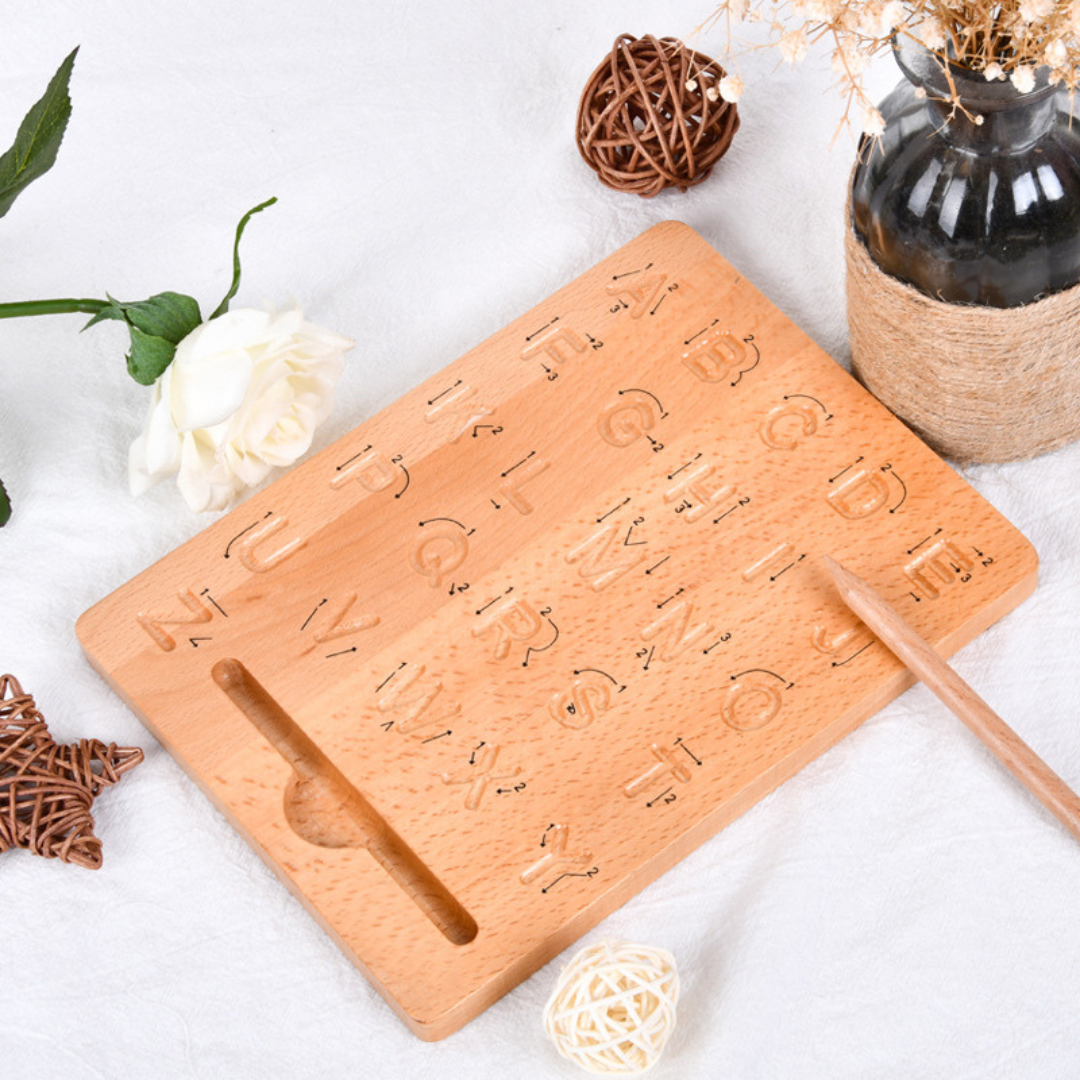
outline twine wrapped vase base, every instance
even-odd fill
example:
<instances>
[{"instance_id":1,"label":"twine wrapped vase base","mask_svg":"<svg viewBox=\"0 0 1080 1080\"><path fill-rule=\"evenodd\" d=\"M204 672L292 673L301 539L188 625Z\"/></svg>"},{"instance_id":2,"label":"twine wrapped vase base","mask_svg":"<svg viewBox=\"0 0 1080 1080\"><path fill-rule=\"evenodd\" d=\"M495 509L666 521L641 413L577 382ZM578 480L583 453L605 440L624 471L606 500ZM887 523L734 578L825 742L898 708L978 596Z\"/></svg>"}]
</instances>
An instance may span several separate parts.
<instances>
[{"instance_id":1,"label":"twine wrapped vase base","mask_svg":"<svg viewBox=\"0 0 1080 1080\"><path fill-rule=\"evenodd\" d=\"M1037 456L1080 438L1080 285L1019 307L1003 308L946 303L928 296L881 271L849 224L846 237L847 301L853 374L881 401L941 455L960 463L1003 462Z\"/></svg>"}]
</instances>

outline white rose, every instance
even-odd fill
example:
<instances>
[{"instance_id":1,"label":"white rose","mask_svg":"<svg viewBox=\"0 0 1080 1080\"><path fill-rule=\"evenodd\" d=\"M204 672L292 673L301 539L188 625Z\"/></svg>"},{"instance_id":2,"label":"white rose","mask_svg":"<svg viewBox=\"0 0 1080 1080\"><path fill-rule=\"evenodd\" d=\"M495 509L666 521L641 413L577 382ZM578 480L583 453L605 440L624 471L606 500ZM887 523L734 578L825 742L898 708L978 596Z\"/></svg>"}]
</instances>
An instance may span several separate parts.
<instances>
[{"instance_id":1,"label":"white rose","mask_svg":"<svg viewBox=\"0 0 1080 1080\"><path fill-rule=\"evenodd\" d=\"M139 495L165 477L176 474L179 490L193 511L223 509L244 487L262 482L273 466L288 466L309 449L315 428L328 414L351 340L305 321L300 310L276 314L250 309L235 309L198 326L178 344L173 361L155 385L146 427L130 448L129 471L132 494Z\"/></svg>"}]
</instances>

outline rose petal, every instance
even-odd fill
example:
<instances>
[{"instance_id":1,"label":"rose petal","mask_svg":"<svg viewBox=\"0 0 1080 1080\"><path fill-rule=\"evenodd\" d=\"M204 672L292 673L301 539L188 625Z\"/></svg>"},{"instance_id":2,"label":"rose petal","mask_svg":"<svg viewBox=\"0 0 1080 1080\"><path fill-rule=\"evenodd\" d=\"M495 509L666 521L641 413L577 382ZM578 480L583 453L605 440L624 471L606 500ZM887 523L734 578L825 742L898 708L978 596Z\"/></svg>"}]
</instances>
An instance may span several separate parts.
<instances>
[{"instance_id":1,"label":"rose petal","mask_svg":"<svg viewBox=\"0 0 1080 1080\"><path fill-rule=\"evenodd\" d=\"M154 396L143 437L142 452L142 466L149 476L160 479L175 472L179 466L180 448L179 437L172 423L167 395L168 389L168 370L154 387Z\"/></svg>"},{"instance_id":2,"label":"rose petal","mask_svg":"<svg viewBox=\"0 0 1080 1080\"><path fill-rule=\"evenodd\" d=\"M178 487L190 507L197 511L223 508L246 486L262 482L273 467L290 464L310 449L315 428L328 415L344 364L344 351L352 347L353 340L306 322L299 308L278 315L241 308L201 325L178 344L175 358L156 386L145 429L129 452L129 476L133 491L141 492L162 476L176 471Z\"/></svg>"},{"instance_id":3,"label":"rose petal","mask_svg":"<svg viewBox=\"0 0 1080 1080\"><path fill-rule=\"evenodd\" d=\"M248 454L234 445L229 445L224 452L224 463L230 473L234 475L243 486L253 486L262 482L270 472L273 464L256 455Z\"/></svg>"},{"instance_id":4,"label":"rose petal","mask_svg":"<svg viewBox=\"0 0 1080 1080\"><path fill-rule=\"evenodd\" d=\"M235 309L198 326L181 344L190 339L190 349L193 361L213 360L218 354L234 351L248 351L268 341L272 335L270 331L272 316L267 312L254 309Z\"/></svg>"},{"instance_id":5,"label":"rose petal","mask_svg":"<svg viewBox=\"0 0 1080 1080\"><path fill-rule=\"evenodd\" d=\"M179 365L181 342L172 366L167 371L173 372L173 384L171 402L172 418L178 430L189 431L213 426L226 420L240 408L248 392L252 379L252 362L250 356L242 350L224 352L212 357L191 360Z\"/></svg>"},{"instance_id":6,"label":"rose petal","mask_svg":"<svg viewBox=\"0 0 1080 1080\"><path fill-rule=\"evenodd\" d=\"M129 450L128 464L129 468L129 487L132 495L137 497L147 491L163 478L162 476L151 477L145 466L145 450L146 438L145 434L141 434L132 444Z\"/></svg>"},{"instance_id":7,"label":"rose petal","mask_svg":"<svg viewBox=\"0 0 1080 1080\"><path fill-rule=\"evenodd\" d=\"M213 484L212 479L216 458L213 447L200 438L197 433L186 433L182 438L181 461L176 483L188 506L195 512L221 508L228 502L220 500L220 484Z\"/></svg>"}]
</instances>

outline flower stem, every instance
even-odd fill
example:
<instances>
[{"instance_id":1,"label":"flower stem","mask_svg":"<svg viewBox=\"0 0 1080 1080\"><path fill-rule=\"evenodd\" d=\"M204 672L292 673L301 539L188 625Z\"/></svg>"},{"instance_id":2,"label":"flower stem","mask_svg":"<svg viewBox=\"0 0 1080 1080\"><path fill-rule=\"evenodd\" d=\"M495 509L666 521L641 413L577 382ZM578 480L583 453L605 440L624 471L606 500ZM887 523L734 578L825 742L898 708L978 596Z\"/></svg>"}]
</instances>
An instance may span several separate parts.
<instances>
[{"instance_id":1,"label":"flower stem","mask_svg":"<svg viewBox=\"0 0 1080 1080\"><path fill-rule=\"evenodd\" d=\"M65 313L78 313L97 314L109 305L108 301L89 298L76 299L72 298L41 300L0 303L0 318L8 318Z\"/></svg>"}]
</instances>

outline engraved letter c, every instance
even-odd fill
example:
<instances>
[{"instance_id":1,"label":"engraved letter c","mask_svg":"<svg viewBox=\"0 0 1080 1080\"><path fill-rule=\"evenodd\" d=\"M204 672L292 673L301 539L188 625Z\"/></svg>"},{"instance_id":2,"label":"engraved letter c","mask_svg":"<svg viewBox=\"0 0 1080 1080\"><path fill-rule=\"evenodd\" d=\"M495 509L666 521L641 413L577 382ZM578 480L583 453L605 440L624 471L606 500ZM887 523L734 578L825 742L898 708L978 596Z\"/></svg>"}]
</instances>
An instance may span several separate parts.
<instances>
[{"instance_id":1,"label":"engraved letter c","mask_svg":"<svg viewBox=\"0 0 1080 1080\"><path fill-rule=\"evenodd\" d=\"M818 425L818 415L813 406L801 403L786 403L773 408L760 424L760 435L764 443L774 449L789 450L797 448L801 437L811 436L816 433ZM789 417L793 419L794 423L782 423ZM784 431L777 430L782 427Z\"/></svg>"}]
</instances>

